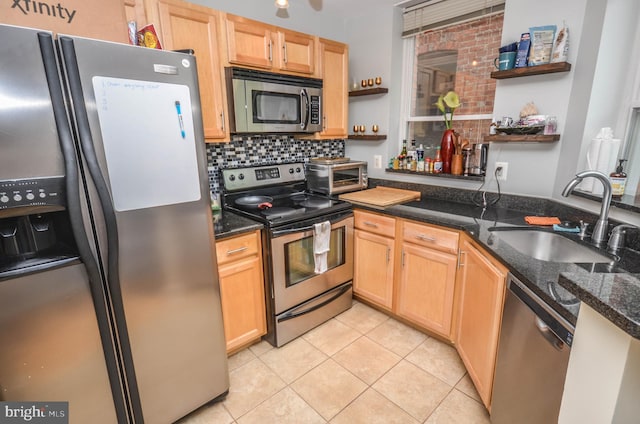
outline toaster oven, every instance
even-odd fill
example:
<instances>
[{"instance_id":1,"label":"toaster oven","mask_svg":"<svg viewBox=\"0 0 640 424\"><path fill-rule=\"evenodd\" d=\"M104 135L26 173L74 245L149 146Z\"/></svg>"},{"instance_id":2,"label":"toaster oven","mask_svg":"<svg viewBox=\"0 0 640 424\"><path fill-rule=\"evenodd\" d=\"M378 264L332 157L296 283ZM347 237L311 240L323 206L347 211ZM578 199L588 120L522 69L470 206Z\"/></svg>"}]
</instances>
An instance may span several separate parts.
<instances>
[{"instance_id":1,"label":"toaster oven","mask_svg":"<svg viewBox=\"0 0 640 424\"><path fill-rule=\"evenodd\" d=\"M316 160L311 160L306 164L305 171L307 182L307 188L311 191L331 195L360 190L367 188L368 181L367 172L367 162L363 161L351 161L347 159L345 161L327 160L320 159Z\"/></svg>"}]
</instances>

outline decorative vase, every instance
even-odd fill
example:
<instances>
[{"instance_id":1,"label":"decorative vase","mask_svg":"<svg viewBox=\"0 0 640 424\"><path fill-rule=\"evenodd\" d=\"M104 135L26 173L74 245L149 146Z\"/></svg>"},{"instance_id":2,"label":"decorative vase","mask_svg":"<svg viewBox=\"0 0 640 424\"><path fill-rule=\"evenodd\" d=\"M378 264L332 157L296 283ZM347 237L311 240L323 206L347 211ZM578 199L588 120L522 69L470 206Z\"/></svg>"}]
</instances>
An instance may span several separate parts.
<instances>
[{"instance_id":1,"label":"decorative vase","mask_svg":"<svg viewBox=\"0 0 640 424\"><path fill-rule=\"evenodd\" d=\"M454 151L455 133L453 129L447 129L443 134L441 141L441 156L443 164L442 168L442 172L447 174L451 173L451 161Z\"/></svg>"}]
</instances>

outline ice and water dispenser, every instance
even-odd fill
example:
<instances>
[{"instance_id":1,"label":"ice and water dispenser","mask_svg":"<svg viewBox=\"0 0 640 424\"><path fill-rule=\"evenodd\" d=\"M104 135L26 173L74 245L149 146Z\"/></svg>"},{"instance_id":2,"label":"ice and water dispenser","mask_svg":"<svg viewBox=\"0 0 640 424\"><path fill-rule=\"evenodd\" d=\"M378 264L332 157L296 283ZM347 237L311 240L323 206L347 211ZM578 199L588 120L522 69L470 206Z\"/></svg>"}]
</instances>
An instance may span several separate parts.
<instances>
[{"instance_id":1,"label":"ice and water dispenser","mask_svg":"<svg viewBox=\"0 0 640 424\"><path fill-rule=\"evenodd\" d=\"M0 279L4 275L27 271L29 267L50 262L58 258L76 255L67 212L64 206L64 195L61 189L62 179L39 179L4 181L0 181Z\"/></svg>"}]
</instances>

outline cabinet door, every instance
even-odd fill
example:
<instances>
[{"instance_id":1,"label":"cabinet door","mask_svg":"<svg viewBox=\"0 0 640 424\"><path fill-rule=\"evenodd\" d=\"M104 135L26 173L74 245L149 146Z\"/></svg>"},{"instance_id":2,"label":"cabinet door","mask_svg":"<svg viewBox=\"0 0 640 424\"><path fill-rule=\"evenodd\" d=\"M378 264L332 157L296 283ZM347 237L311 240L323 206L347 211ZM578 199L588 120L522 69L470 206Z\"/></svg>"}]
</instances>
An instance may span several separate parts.
<instances>
[{"instance_id":1,"label":"cabinet door","mask_svg":"<svg viewBox=\"0 0 640 424\"><path fill-rule=\"evenodd\" d=\"M450 339L457 261L457 257L454 255L408 243L404 243L402 248L401 271L399 281L396 314Z\"/></svg>"},{"instance_id":2,"label":"cabinet door","mask_svg":"<svg viewBox=\"0 0 640 424\"><path fill-rule=\"evenodd\" d=\"M278 35L279 41L278 43L280 51L279 58L279 66L281 70L307 74L313 74L315 70L315 57L316 53L315 48L316 44L315 37L305 34L291 31L279 30Z\"/></svg>"},{"instance_id":3,"label":"cabinet door","mask_svg":"<svg viewBox=\"0 0 640 424\"><path fill-rule=\"evenodd\" d=\"M158 6L162 32L165 48L169 50L188 49L193 49L197 60L199 90L201 99L204 133L206 140L221 141L229 138L226 121L224 88L221 77L221 71L217 54L218 48L217 15L215 11L206 12L195 10L187 5L183 6L168 2L160 1Z\"/></svg>"},{"instance_id":4,"label":"cabinet door","mask_svg":"<svg viewBox=\"0 0 640 424\"><path fill-rule=\"evenodd\" d=\"M347 137L348 127L348 47L344 44L324 39L320 39L320 55L323 84L323 129L320 135L321 138L341 137Z\"/></svg>"},{"instance_id":5,"label":"cabinet door","mask_svg":"<svg viewBox=\"0 0 640 424\"><path fill-rule=\"evenodd\" d=\"M355 253L354 270L354 293L389 310L392 310L393 290L394 255L394 240L364 231L356 229L354 233L354 249Z\"/></svg>"},{"instance_id":6,"label":"cabinet door","mask_svg":"<svg viewBox=\"0 0 640 424\"><path fill-rule=\"evenodd\" d=\"M221 299L227 352L233 351L253 340L257 340L266 333L266 320L263 277L261 260L258 255L232 262L219 267Z\"/></svg>"},{"instance_id":7,"label":"cabinet door","mask_svg":"<svg viewBox=\"0 0 640 424\"><path fill-rule=\"evenodd\" d=\"M237 64L251 66L266 69L271 69L273 65L273 45L274 41L271 27L262 23L233 15L227 14L226 19L228 61L233 64Z\"/></svg>"},{"instance_id":8,"label":"cabinet door","mask_svg":"<svg viewBox=\"0 0 640 424\"><path fill-rule=\"evenodd\" d=\"M456 341L458 351L481 398L486 407L490 406L492 388L499 333L504 297L506 273L492 264L482 251L476 248L468 240L463 240L461 244L461 289L459 303Z\"/></svg>"}]
</instances>

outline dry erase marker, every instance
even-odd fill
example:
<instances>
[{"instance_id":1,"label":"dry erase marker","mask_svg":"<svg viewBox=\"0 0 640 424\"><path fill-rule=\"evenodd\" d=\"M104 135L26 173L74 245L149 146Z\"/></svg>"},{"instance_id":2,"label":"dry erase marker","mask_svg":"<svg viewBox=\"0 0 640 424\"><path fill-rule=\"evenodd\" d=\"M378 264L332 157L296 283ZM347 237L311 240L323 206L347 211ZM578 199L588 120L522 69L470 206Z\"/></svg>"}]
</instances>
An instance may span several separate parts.
<instances>
[{"instance_id":1,"label":"dry erase marker","mask_svg":"<svg viewBox=\"0 0 640 424\"><path fill-rule=\"evenodd\" d=\"M175 105L179 121L179 124L182 138L185 138L186 136L184 125L183 118L181 111L181 105L179 101L175 101Z\"/></svg>"}]
</instances>

